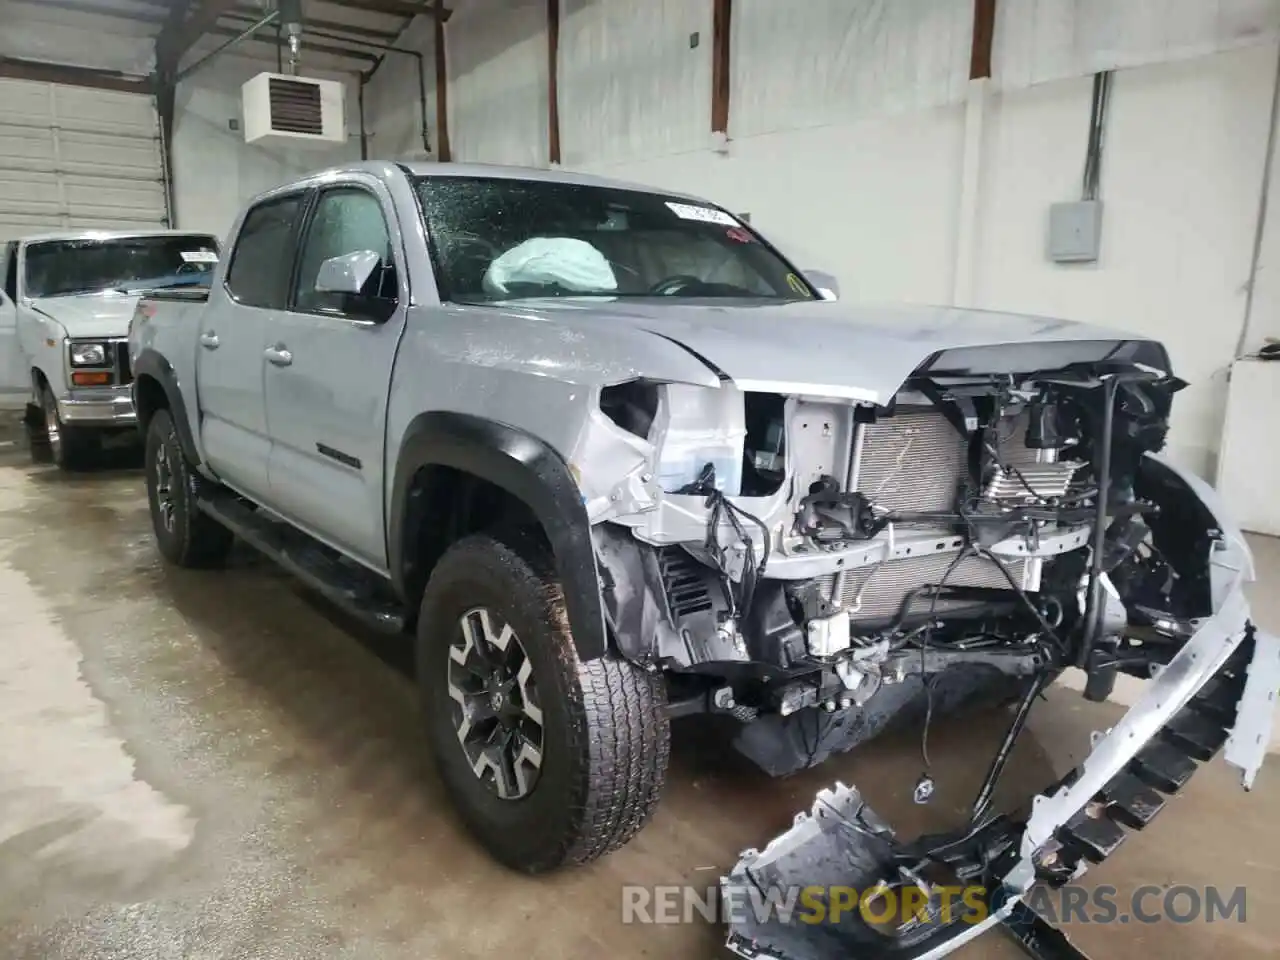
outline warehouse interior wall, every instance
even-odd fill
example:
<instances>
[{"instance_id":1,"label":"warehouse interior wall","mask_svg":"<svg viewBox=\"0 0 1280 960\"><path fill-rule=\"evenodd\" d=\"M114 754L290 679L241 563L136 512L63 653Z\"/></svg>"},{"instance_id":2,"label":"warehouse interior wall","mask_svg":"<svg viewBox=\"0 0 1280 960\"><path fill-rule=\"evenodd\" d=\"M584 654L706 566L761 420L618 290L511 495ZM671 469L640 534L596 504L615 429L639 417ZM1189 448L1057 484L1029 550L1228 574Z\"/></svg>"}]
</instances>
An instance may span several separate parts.
<instances>
[{"instance_id":1,"label":"warehouse interior wall","mask_svg":"<svg viewBox=\"0 0 1280 960\"><path fill-rule=\"evenodd\" d=\"M8 56L51 63L75 63L80 66L138 76L149 74L154 64L154 40L141 22L96 15L83 10L67 10L41 4L36 0L0 1L0 57Z\"/></svg>"},{"instance_id":2,"label":"warehouse interior wall","mask_svg":"<svg viewBox=\"0 0 1280 960\"><path fill-rule=\"evenodd\" d=\"M174 208L178 227L224 236L247 198L314 170L361 158L356 113L356 84L351 74L304 68L301 73L306 76L345 82L344 106L347 116L347 141L341 145L302 146L291 148L245 143L241 96L241 84L265 70L275 70L274 62L227 53L219 56L178 85L172 151Z\"/></svg>"},{"instance_id":3,"label":"warehouse interior wall","mask_svg":"<svg viewBox=\"0 0 1280 960\"><path fill-rule=\"evenodd\" d=\"M434 144L429 151L423 141L421 127L421 108L418 97L419 79L416 60L410 56L392 53L386 56L365 88L364 95L368 150L370 159L419 159L434 158ZM420 16L413 20L394 45L420 52L424 57L426 106L431 134L435 131L435 107L434 30L431 18Z\"/></svg>"},{"instance_id":4,"label":"warehouse interior wall","mask_svg":"<svg viewBox=\"0 0 1280 960\"><path fill-rule=\"evenodd\" d=\"M967 305L1096 322L1159 338L1170 350L1175 371L1193 384L1179 397L1168 448L1175 459L1212 478L1222 426L1227 375L1243 329L1277 67L1280 6L1271 0L1149 0L1141 4L1101 4L1080 0L1027 0L999 3L992 78L969 80L973 0L808 0L803 4L734 0L731 26L730 124L726 135L711 131L712 0L561 0L557 83L564 166L703 195L741 213L803 266L836 273L845 299ZM545 0L484 0L459 7L446 27L452 160L547 165L547 32ZM1050 262L1046 250L1049 206L1080 198L1094 72L1115 69L1100 186L1104 221L1098 262L1067 266ZM1280 329L1280 236L1264 233L1247 349ZM389 71L369 85L378 102L368 121L380 151L403 143L404 111ZM402 39L434 58L431 22L421 16Z\"/></svg>"}]
</instances>

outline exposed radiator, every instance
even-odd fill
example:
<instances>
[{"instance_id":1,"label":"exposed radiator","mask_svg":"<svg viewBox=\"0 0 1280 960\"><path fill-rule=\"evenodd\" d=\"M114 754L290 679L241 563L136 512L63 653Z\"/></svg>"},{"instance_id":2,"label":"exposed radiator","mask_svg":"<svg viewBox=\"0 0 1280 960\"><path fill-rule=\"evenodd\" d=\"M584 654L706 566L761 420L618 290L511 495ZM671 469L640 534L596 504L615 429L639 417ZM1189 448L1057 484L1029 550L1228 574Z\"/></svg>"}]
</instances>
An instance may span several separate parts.
<instances>
[{"instance_id":1,"label":"exposed radiator","mask_svg":"<svg viewBox=\"0 0 1280 960\"><path fill-rule=\"evenodd\" d=\"M865 425L856 488L867 496L876 507L896 511L945 511L953 507L957 491L967 471L968 455L965 442L942 414L931 408L900 410L896 415ZM998 447L1003 463L1021 470L1037 466L1037 451L1024 445L1028 416L1022 414L1004 419L997 432Z\"/></svg>"},{"instance_id":2,"label":"exposed radiator","mask_svg":"<svg viewBox=\"0 0 1280 960\"><path fill-rule=\"evenodd\" d=\"M895 511L947 511L954 507L957 492L967 473L968 455L965 441L940 412L932 408L900 409L896 415L865 426L855 486L879 509ZM839 597L831 597L834 603L853 612L854 622L888 620L897 615L909 591L923 585L939 583L957 554L953 549L885 562L877 566L849 570L844 574ZM1037 468L1038 451L1025 446L1026 414L1007 418L997 431L997 444L1003 463L1021 469ZM962 560L947 578L947 585L1008 589L1008 581L993 561L973 555ZM1018 584L1026 584L1026 560L1005 563ZM954 611L966 602L939 598L934 612ZM926 613L933 598L927 594L913 602L912 612ZM836 577L827 577L823 587L829 596Z\"/></svg>"}]
</instances>

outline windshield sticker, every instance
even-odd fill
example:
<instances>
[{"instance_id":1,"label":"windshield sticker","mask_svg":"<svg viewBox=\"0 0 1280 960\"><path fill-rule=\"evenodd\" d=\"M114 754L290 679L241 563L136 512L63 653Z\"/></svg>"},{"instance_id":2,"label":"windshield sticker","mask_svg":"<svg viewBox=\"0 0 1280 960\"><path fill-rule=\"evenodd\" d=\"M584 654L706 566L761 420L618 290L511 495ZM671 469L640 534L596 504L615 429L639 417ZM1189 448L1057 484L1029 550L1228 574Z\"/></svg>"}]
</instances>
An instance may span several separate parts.
<instances>
[{"instance_id":1,"label":"windshield sticker","mask_svg":"<svg viewBox=\"0 0 1280 960\"><path fill-rule=\"evenodd\" d=\"M681 219L731 226L738 226L737 222L732 216L725 212L717 209L682 203L667 201L666 205Z\"/></svg>"},{"instance_id":2,"label":"windshield sticker","mask_svg":"<svg viewBox=\"0 0 1280 960\"><path fill-rule=\"evenodd\" d=\"M747 230L741 227L730 227L726 232L727 238L738 243L750 243L754 241L753 235Z\"/></svg>"},{"instance_id":3,"label":"windshield sticker","mask_svg":"<svg viewBox=\"0 0 1280 960\"><path fill-rule=\"evenodd\" d=\"M199 263L212 264L217 263L218 257L215 251L208 249L203 249L192 251L185 251L181 252L181 257L184 262L189 263Z\"/></svg>"},{"instance_id":4,"label":"windshield sticker","mask_svg":"<svg viewBox=\"0 0 1280 960\"><path fill-rule=\"evenodd\" d=\"M807 296L811 293L808 288L798 275L794 273L788 273L786 277L786 281L789 287L796 293L803 296Z\"/></svg>"}]
</instances>

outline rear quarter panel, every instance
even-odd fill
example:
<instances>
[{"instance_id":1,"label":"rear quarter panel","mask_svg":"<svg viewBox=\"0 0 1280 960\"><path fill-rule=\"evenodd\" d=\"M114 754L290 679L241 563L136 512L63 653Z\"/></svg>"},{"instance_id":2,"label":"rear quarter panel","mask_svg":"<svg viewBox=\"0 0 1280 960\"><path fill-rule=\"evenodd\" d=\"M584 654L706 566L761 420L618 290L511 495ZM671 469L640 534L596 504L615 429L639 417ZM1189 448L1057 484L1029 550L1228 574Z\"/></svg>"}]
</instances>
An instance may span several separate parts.
<instances>
[{"instance_id":1,"label":"rear quarter panel","mask_svg":"<svg viewBox=\"0 0 1280 960\"><path fill-rule=\"evenodd\" d=\"M196 351L201 317L207 305L204 301L185 302L173 299L153 299L145 296L138 303L130 325L129 338L130 361L134 369L139 370L139 361L144 353L155 353L172 373L172 383L181 393L190 432L202 462L204 455L199 428L199 411L196 387Z\"/></svg>"}]
</instances>

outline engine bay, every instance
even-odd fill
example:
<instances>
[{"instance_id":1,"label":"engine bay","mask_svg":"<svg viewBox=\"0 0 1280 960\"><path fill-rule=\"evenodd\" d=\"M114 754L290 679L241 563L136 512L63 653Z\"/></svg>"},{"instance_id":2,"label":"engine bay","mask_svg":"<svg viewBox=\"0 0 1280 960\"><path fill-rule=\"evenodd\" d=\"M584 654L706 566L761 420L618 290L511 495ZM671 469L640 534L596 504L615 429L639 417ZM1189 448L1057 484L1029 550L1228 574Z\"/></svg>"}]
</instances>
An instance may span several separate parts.
<instances>
[{"instance_id":1,"label":"engine bay","mask_svg":"<svg viewBox=\"0 0 1280 960\"><path fill-rule=\"evenodd\" d=\"M814 396L632 382L602 391L601 408L615 432L628 434L640 466L610 495L611 513L595 528L611 628L623 654L666 670L678 709L727 713L744 724L735 745L772 774L785 774L865 741L900 719L951 711L974 699L1015 698L1033 681L1043 685L1068 665L1087 671L1087 696L1104 699L1120 670L1146 677L1170 658L1208 607L1207 585L1194 573L1214 544L1212 522L1186 523L1196 504L1155 453L1164 445L1172 397L1185 383L1160 370L1127 359L1074 364L1029 375L930 369L917 371L885 405Z\"/></svg>"}]
</instances>

